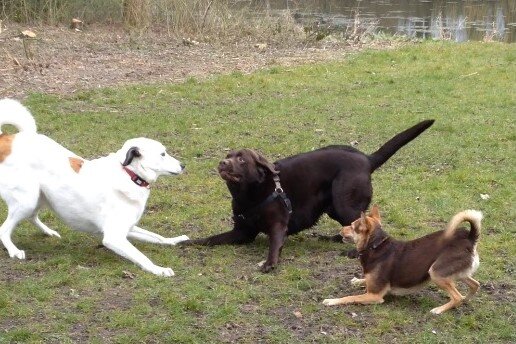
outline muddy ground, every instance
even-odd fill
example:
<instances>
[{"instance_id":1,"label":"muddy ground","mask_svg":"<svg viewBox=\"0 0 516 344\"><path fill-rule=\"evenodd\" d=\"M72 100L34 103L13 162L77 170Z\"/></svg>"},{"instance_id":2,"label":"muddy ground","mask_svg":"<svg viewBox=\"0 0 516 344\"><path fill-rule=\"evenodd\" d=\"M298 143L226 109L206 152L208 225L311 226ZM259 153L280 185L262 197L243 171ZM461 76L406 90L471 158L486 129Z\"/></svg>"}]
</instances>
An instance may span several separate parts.
<instances>
[{"instance_id":1,"label":"muddy ground","mask_svg":"<svg viewBox=\"0 0 516 344\"><path fill-rule=\"evenodd\" d=\"M81 31L74 31L64 26L58 27L44 26L33 27L4 23L0 38L0 97L10 97L23 98L32 92L67 94L86 89L132 84L149 83L177 83L191 77L204 78L214 75L236 71L248 73L275 65L286 66L341 59L350 53L358 51L365 47L388 48L398 43L388 41L364 43L328 37L321 41L295 38L289 42L266 42L249 38L240 41L224 42L197 42L187 38L180 38L157 32L136 35L116 26L90 26ZM20 33L25 30L29 30L35 34L35 38L20 39Z\"/></svg>"}]
</instances>

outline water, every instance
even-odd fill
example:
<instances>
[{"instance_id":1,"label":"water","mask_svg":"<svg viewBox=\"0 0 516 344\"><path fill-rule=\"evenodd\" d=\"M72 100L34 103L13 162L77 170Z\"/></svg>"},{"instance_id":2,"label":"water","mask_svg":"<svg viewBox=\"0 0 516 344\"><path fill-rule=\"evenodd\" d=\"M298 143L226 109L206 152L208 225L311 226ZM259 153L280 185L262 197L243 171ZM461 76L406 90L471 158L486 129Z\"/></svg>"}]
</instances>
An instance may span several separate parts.
<instances>
[{"instance_id":1,"label":"water","mask_svg":"<svg viewBox=\"0 0 516 344\"><path fill-rule=\"evenodd\" d=\"M334 30L353 30L358 20L362 28L374 27L376 32L380 31L420 38L449 39L459 42L471 40L488 40L508 42L516 42L516 0L440 0L435 1L427 0L361 0L253 0L253 4L264 8L268 8L272 13L287 10L293 13L297 21L304 25L316 25Z\"/></svg>"}]
</instances>

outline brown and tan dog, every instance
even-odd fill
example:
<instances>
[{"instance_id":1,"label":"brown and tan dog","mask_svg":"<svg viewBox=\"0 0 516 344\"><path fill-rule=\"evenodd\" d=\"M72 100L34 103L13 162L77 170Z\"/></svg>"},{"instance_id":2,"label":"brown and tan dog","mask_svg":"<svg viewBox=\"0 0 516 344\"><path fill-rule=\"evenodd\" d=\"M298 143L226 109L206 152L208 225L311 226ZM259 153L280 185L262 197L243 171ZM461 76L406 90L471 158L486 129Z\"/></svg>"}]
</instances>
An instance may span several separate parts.
<instances>
[{"instance_id":1,"label":"brown and tan dog","mask_svg":"<svg viewBox=\"0 0 516 344\"><path fill-rule=\"evenodd\" d=\"M479 283L471 277L479 265L479 258L475 248L480 234L482 213L475 210L465 210L455 215L450 221L446 229L438 231L412 241L404 242L395 240L383 231L378 208L375 204L367 217L363 212L360 218L356 220L349 226L342 227L341 234L344 238L351 238L355 242L365 278L361 279L352 278L351 283L355 285L366 285L366 294L350 296L334 299L325 299L322 303L328 306L353 303L368 304L384 303L383 297L388 293L399 295L407 294L418 289L430 280L449 294L450 298L449 302L430 311L435 314L439 314L459 305L473 296L479 288ZM462 296L455 286L455 281L462 281L470 288L467 297ZM471 230L457 228L464 221L470 222Z\"/></svg>"}]
</instances>

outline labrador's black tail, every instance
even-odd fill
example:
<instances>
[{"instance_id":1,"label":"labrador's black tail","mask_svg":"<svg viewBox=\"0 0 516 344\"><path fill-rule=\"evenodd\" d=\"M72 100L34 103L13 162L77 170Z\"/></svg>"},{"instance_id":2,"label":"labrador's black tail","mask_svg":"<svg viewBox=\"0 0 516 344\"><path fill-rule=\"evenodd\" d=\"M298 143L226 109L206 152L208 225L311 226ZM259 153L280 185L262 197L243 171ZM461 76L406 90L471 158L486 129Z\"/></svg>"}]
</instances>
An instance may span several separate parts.
<instances>
[{"instance_id":1,"label":"labrador's black tail","mask_svg":"<svg viewBox=\"0 0 516 344\"><path fill-rule=\"evenodd\" d=\"M434 120L425 120L406 130L398 134L391 139L387 142L379 149L375 152L368 156L371 164L371 172L375 171L378 168L383 164L391 157L402 147L414 139L418 136L434 123Z\"/></svg>"}]
</instances>

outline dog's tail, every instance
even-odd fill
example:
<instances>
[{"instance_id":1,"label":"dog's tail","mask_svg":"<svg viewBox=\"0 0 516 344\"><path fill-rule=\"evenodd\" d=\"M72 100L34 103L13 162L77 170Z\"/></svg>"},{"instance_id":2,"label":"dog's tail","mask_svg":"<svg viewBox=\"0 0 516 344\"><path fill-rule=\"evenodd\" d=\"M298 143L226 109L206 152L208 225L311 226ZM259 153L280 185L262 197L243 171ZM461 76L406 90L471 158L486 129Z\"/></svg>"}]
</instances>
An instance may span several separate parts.
<instances>
[{"instance_id":1,"label":"dog's tail","mask_svg":"<svg viewBox=\"0 0 516 344\"><path fill-rule=\"evenodd\" d=\"M369 156L369 160L371 165L371 172L375 171L378 168L388 160L392 156L402 147L414 139L434 123L434 120L425 120L406 130L398 134L391 139L387 142L375 152Z\"/></svg>"},{"instance_id":2,"label":"dog's tail","mask_svg":"<svg viewBox=\"0 0 516 344\"><path fill-rule=\"evenodd\" d=\"M19 132L31 132L35 133L37 129L35 121L28 109L19 102L12 99L6 98L0 100L0 134L2 133L1 128L4 124L9 124L15 126Z\"/></svg>"},{"instance_id":3,"label":"dog's tail","mask_svg":"<svg viewBox=\"0 0 516 344\"><path fill-rule=\"evenodd\" d=\"M481 229L481 221L483 217L482 212L475 210L465 210L454 215L448 224L445 233L445 237L451 237L461 223L465 221L469 222L471 227L468 238L473 242L477 241L480 235Z\"/></svg>"}]
</instances>

